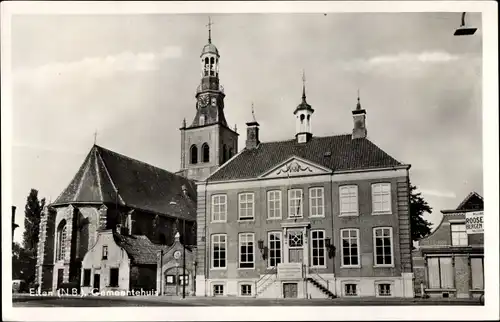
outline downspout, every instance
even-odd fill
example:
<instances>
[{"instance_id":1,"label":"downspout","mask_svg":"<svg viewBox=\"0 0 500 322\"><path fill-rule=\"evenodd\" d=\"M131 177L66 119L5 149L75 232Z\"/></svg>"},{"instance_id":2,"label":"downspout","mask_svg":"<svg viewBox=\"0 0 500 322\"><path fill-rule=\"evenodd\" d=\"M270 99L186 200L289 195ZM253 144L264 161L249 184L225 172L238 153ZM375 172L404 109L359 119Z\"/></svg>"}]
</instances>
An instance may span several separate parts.
<instances>
[{"instance_id":1,"label":"downspout","mask_svg":"<svg viewBox=\"0 0 500 322\"><path fill-rule=\"evenodd\" d=\"M208 177L205 181L204 193L205 195L205 212L204 216L205 222L204 226L205 244L204 258L205 266L205 287L204 294L206 298L207 296L208 277L209 269L208 257L207 255L209 250L210 244L208 248L206 243L210 242L207 239L207 191Z\"/></svg>"},{"instance_id":2,"label":"downspout","mask_svg":"<svg viewBox=\"0 0 500 322\"><path fill-rule=\"evenodd\" d=\"M332 225L332 231L331 244L333 248L335 245L335 239L334 230L335 226L334 221L335 221L333 193L333 173L334 175L333 169L330 175L330 191L331 205ZM332 263L333 283L333 288L334 292L333 292L336 296L336 292L335 271L335 250L332 257ZM328 287L329 289L329 285L327 285Z\"/></svg>"}]
</instances>

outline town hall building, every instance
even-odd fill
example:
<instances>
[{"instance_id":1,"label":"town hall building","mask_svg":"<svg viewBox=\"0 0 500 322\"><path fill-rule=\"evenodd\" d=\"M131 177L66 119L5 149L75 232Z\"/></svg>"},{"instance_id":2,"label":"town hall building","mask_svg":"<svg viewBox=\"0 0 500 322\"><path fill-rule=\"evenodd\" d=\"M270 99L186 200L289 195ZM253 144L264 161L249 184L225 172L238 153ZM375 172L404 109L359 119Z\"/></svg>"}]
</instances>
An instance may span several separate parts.
<instances>
[{"instance_id":1,"label":"town hall building","mask_svg":"<svg viewBox=\"0 0 500 322\"><path fill-rule=\"evenodd\" d=\"M373 296L388 297L413 297L409 201L409 165L401 163L386 153L368 139L365 121L366 113L359 101L353 112L354 129L350 134L321 137L314 136L311 127L315 110L308 104L304 85L301 103L290 114L290 121L296 123L295 137L286 141L260 142L260 125L255 119L247 124L246 146L205 179L197 181L197 296L231 296L277 298L320 298ZM218 50L210 43L210 50L216 64L219 58ZM212 107L211 113L203 114L199 111L199 119L204 120L206 116L221 110ZM216 97L207 103L200 97L201 107L218 102ZM228 137L220 135L217 142L223 142L234 133L227 131ZM216 71L213 84L218 84Z\"/></svg>"}]
</instances>

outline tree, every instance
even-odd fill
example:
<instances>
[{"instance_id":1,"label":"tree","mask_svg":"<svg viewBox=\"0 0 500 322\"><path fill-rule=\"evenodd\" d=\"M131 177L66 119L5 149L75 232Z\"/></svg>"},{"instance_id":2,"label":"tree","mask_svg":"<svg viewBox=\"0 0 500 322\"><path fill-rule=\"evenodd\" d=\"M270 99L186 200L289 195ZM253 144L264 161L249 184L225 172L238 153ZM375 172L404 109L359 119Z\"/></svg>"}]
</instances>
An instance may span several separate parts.
<instances>
[{"instance_id":1,"label":"tree","mask_svg":"<svg viewBox=\"0 0 500 322\"><path fill-rule=\"evenodd\" d=\"M410 184L410 213L411 235L412 241L416 241L429 235L431 231L431 223L427 221L423 218L424 213L432 214L432 208L428 204L422 197L420 192L416 192L417 187Z\"/></svg>"},{"instance_id":2,"label":"tree","mask_svg":"<svg viewBox=\"0 0 500 322\"><path fill-rule=\"evenodd\" d=\"M38 191L35 189L31 189L29 196L27 198L27 203L25 207L24 231L23 236L23 248L26 250L36 250L38 243L39 239L39 230L40 220L43 209L45 205L45 198L39 201L38 198Z\"/></svg>"},{"instance_id":3,"label":"tree","mask_svg":"<svg viewBox=\"0 0 500 322\"><path fill-rule=\"evenodd\" d=\"M45 198L38 200L38 191L35 189L31 189L25 208L25 214L23 238L23 247L19 249L19 257L16 264L18 265L16 273L29 284L34 282L35 278L37 248L39 240L39 232L40 220L45 203ZM13 259L13 270L14 268L14 257Z\"/></svg>"}]
</instances>

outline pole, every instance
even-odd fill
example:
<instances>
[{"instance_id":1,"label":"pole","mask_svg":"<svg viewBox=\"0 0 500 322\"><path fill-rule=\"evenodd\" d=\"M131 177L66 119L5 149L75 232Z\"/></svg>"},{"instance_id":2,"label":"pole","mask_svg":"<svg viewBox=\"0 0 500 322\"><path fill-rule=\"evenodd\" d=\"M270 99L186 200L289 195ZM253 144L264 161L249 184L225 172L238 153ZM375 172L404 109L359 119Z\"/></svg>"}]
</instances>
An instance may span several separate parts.
<instances>
[{"instance_id":1,"label":"pole","mask_svg":"<svg viewBox=\"0 0 500 322\"><path fill-rule=\"evenodd\" d=\"M159 290L160 294L158 295L163 295L163 281L162 277L163 273L162 269L163 265L162 258L163 260L163 249L161 249L160 256L160 288Z\"/></svg>"},{"instance_id":2,"label":"pole","mask_svg":"<svg viewBox=\"0 0 500 322\"><path fill-rule=\"evenodd\" d=\"M183 221L183 263L183 283L182 287L183 287L182 291L182 295L183 299L185 298L185 294L186 276L186 236L185 231L186 233L185 226L185 218Z\"/></svg>"}]
</instances>

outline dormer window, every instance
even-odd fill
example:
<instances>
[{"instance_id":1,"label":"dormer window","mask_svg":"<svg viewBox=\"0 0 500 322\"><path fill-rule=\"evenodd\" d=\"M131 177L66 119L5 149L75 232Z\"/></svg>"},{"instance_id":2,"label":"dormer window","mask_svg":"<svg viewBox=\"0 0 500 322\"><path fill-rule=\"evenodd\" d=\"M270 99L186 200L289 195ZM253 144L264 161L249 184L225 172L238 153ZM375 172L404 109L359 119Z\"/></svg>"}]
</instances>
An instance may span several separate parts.
<instances>
[{"instance_id":1,"label":"dormer window","mask_svg":"<svg viewBox=\"0 0 500 322\"><path fill-rule=\"evenodd\" d=\"M201 115L199 119L199 124L200 126L204 126L205 124L205 116L203 115Z\"/></svg>"}]
</instances>

